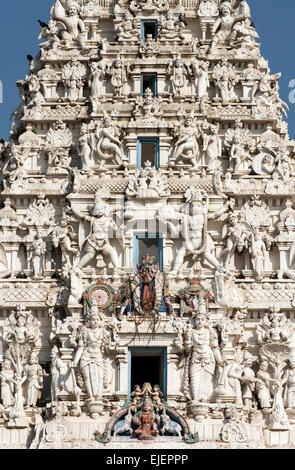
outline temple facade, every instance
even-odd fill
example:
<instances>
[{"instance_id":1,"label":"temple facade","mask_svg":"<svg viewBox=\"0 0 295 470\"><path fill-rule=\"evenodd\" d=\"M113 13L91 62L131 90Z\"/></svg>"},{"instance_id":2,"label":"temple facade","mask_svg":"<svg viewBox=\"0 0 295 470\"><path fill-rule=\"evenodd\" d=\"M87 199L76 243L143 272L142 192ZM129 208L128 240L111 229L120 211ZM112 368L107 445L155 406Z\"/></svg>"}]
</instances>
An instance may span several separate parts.
<instances>
[{"instance_id":1,"label":"temple facade","mask_svg":"<svg viewBox=\"0 0 295 470\"><path fill-rule=\"evenodd\" d=\"M143 448L148 440L150 448L295 448L295 169L294 164L295 142L289 138L286 120L288 106L279 98L279 73L271 74L267 60L260 55L260 39L252 21L250 8L246 0L53 0L48 23L40 21L40 52L30 59L26 79L17 81L20 97L19 107L12 113L10 141L0 143L1 168L0 251L0 359L1 363L0 448L66 449L77 448Z\"/></svg>"}]
</instances>

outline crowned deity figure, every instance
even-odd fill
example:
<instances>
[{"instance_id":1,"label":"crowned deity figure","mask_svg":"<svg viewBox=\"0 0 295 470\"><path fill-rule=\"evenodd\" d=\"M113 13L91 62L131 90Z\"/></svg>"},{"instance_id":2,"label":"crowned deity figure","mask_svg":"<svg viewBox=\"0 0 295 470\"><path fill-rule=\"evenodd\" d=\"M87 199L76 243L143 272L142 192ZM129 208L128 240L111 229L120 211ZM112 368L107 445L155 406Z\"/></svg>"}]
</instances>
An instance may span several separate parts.
<instances>
[{"instance_id":1,"label":"crowned deity figure","mask_svg":"<svg viewBox=\"0 0 295 470\"><path fill-rule=\"evenodd\" d=\"M189 203L189 214L181 214L182 233L183 241L182 245L177 253L171 275L177 274L180 270L186 256L190 255L193 260L194 261L201 256L218 270L223 270L221 265L213 254L214 248L214 243L207 230L208 210L208 196L204 201L204 194L198 191L193 188L189 188L185 194L187 202Z\"/></svg>"},{"instance_id":2,"label":"crowned deity figure","mask_svg":"<svg viewBox=\"0 0 295 470\"><path fill-rule=\"evenodd\" d=\"M101 255L109 256L115 269L118 269L120 265L116 249L110 244L110 231L118 232L119 229L113 219L109 209L100 192L97 192L95 197L93 210L86 215L72 207L72 212L79 218L89 224L82 223L80 227L80 237L79 242L81 250L85 244L86 253L81 258L77 268L84 268L94 257L99 256L97 261L101 261ZM88 224L88 232L86 226Z\"/></svg>"},{"instance_id":3,"label":"crowned deity figure","mask_svg":"<svg viewBox=\"0 0 295 470\"><path fill-rule=\"evenodd\" d=\"M189 328L185 334L184 347L185 352L187 355L186 362L185 393L189 395L189 388L191 391L191 398L194 403L201 402L208 402L212 398L213 390L214 377L218 367L223 365L223 359L219 348L217 331L209 326L209 321L205 303L204 301L200 306L198 311L194 313L194 322L193 329Z\"/></svg>"}]
</instances>

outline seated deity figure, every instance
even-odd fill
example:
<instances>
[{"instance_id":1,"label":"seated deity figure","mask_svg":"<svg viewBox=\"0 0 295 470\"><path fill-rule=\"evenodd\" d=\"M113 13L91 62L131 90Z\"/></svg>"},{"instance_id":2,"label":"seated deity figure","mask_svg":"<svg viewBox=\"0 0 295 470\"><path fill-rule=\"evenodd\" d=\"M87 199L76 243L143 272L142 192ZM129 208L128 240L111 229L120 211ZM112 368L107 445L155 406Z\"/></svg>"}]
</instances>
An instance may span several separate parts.
<instances>
[{"instance_id":1,"label":"seated deity figure","mask_svg":"<svg viewBox=\"0 0 295 470\"><path fill-rule=\"evenodd\" d=\"M100 160L99 167L103 167L106 161L114 157L118 165L126 166L127 157L124 152L124 148L123 145L119 139L119 129L115 125L112 119L104 112L104 118L102 123L102 127L98 127L96 132L98 141L97 144L97 154Z\"/></svg>"},{"instance_id":2,"label":"seated deity figure","mask_svg":"<svg viewBox=\"0 0 295 470\"><path fill-rule=\"evenodd\" d=\"M241 16L240 14L236 15L234 14L232 6L230 2L226 1L221 4L220 9L220 17L216 21L213 26L212 31L213 37L211 45L211 51L213 51L219 44L223 45L228 42L229 45L231 46L235 38L237 33L233 31L234 25L238 22L244 21L246 18L243 13Z\"/></svg>"},{"instance_id":3,"label":"seated deity figure","mask_svg":"<svg viewBox=\"0 0 295 470\"><path fill-rule=\"evenodd\" d=\"M99 192L95 194L94 207L91 214L85 215L72 207L72 212L79 218L89 223L89 229L86 237L82 236L79 241L81 250L85 243L86 254L81 258L77 268L83 269L92 259L99 255L109 256L115 269L119 269L120 264L115 248L111 246L109 238L109 231L113 230L117 232L119 230L112 217L107 206L100 193ZM81 233L86 229L85 224L82 224Z\"/></svg>"},{"instance_id":4,"label":"seated deity figure","mask_svg":"<svg viewBox=\"0 0 295 470\"><path fill-rule=\"evenodd\" d=\"M200 154L200 150L198 142L199 133L199 129L192 116L187 116L184 121L183 125L179 128L178 132L179 136L176 142L172 158L170 158L170 165L174 165L179 158L183 158L190 161L192 164L194 169L198 168Z\"/></svg>"},{"instance_id":5,"label":"seated deity figure","mask_svg":"<svg viewBox=\"0 0 295 470\"><path fill-rule=\"evenodd\" d=\"M213 388L214 376L217 371L217 367L223 365L223 359L219 348L217 331L209 327L208 316L204 302L200 307L198 312L194 313L194 327L186 332L184 343L185 351L188 355L187 359L189 368L189 379L192 398L193 402L209 402L213 393Z\"/></svg>"},{"instance_id":6,"label":"seated deity figure","mask_svg":"<svg viewBox=\"0 0 295 470\"><path fill-rule=\"evenodd\" d=\"M166 15L166 18L163 19L160 32L160 38L167 39L176 39L180 38L182 40L186 39L184 38L186 37L182 34L182 30L183 30L185 26L183 22L178 19L177 20L174 18L174 14L170 11L168 11Z\"/></svg>"},{"instance_id":7,"label":"seated deity figure","mask_svg":"<svg viewBox=\"0 0 295 470\"><path fill-rule=\"evenodd\" d=\"M233 28L232 36L232 40L237 42L237 44L243 47L247 47L249 49L254 49L260 46L255 40L260 38L250 18L248 17L242 22L236 23Z\"/></svg>"},{"instance_id":8,"label":"seated deity figure","mask_svg":"<svg viewBox=\"0 0 295 470\"><path fill-rule=\"evenodd\" d=\"M204 194L191 187L186 194L187 202L190 202L190 214L182 214L182 235L184 239L183 243L176 256L176 257L171 275L176 275L182 267L185 257L189 255L194 261L201 256L218 270L224 271L221 265L213 254L214 248L214 243L207 231L207 224L208 200L204 201Z\"/></svg>"},{"instance_id":9,"label":"seated deity figure","mask_svg":"<svg viewBox=\"0 0 295 470\"><path fill-rule=\"evenodd\" d=\"M136 20L132 14L128 11L124 14L124 18L117 28L118 40L119 42L130 41L137 41L139 36L137 27Z\"/></svg>"},{"instance_id":10,"label":"seated deity figure","mask_svg":"<svg viewBox=\"0 0 295 470\"><path fill-rule=\"evenodd\" d=\"M86 39L86 31L84 21L79 17L78 8L77 4L74 2L66 3L66 9L59 0L57 0L51 11L51 18L56 21L62 23L65 29L61 33L62 38L65 40L66 45L70 45L73 41L77 41L79 45L83 48L85 47Z\"/></svg>"},{"instance_id":11,"label":"seated deity figure","mask_svg":"<svg viewBox=\"0 0 295 470\"><path fill-rule=\"evenodd\" d=\"M72 368L79 366L83 377L88 396L88 402L101 401L102 399L103 383L103 359L104 337L104 327L97 309L92 308L87 325L82 326L78 338L77 347L72 364Z\"/></svg>"}]
</instances>

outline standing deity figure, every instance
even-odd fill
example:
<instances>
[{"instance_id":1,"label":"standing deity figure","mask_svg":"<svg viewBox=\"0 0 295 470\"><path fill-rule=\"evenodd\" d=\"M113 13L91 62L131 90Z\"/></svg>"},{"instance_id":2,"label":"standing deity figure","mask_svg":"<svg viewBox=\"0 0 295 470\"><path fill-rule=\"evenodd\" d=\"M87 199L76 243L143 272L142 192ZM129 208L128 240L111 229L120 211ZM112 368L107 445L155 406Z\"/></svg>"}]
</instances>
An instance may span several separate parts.
<instances>
[{"instance_id":1,"label":"standing deity figure","mask_svg":"<svg viewBox=\"0 0 295 470\"><path fill-rule=\"evenodd\" d=\"M208 210L208 197L194 188L189 188L185 194L186 200L189 204L190 214L182 214L182 236L184 240L181 247L178 251L171 274L174 275L179 272L183 264L185 257L189 255L194 262L201 256L218 270L224 271L221 265L213 254L215 248L214 243L207 230ZM203 200L205 196L207 200Z\"/></svg>"},{"instance_id":2,"label":"standing deity figure","mask_svg":"<svg viewBox=\"0 0 295 470\"><path fill-rule=\"evenodd\" d=\"M92 107L92 115L97 115L100 110L100 100L104 92L103 88L105 83L105 68L103 63L93 62L90 65L90 71L89 82L88 82L90 90L90 100Z\"/></svg>"},{"instance_id":3,"label":"standing deity figure","mask_svg":"<svg viewBox=\"0 0 295 470\"><path fill-rule=\"evenodd\" d=\"M46 246L46 242L43 235L43 231L42 227L37 227L35 236L31 244L30 250L29 252L28 261L32 261L33 271L34 275L34 279L39 279L43 277L45 264Z\"/></svg>"},{"instance_id":4,"label":"standing deity figure","mask_svg":"<svg viewBox=\"0 0 295 470\"><path fill-rule=\"evenodd\" d=\"M93 258L99 257L97 261L101 262L101 255L109 256L114 267L114 268L119 269L120 264L116 250L111 244L109 238L111 231L118 232L119 230L113 219L108 207L102 197L102 193L96 192L93 210L85 215L72 207L72 212L80 219L88 223L89 224L82 223L79 230L80 234L79 246L81 251L84 245L86 253L80 260L77 268L82 268L88 264Z\"/></svg>"},{"instance_id":5,"label":"standing deity figure","mask_svg":"<svg viewBox=\"0 0 295 470\"><path fill-rule=\"evenodd\" d=\"M8 414L12 427L20 428L27 427L28 424L24 408L25 399L28 403L27 386L35 384L34 374L32 370L37 368L36 359L36 355L32 354L36 343L40 335L40 326L38 320L32 315L31 311L26 311L23 306L18 305L16 311L12 312L4 322L3 329L3 339L7 344L7 349L5 355L5 361L9 361L12 366L13 374L6 375L8 370L8 362L2 372L2 380L6 377L6 383L13 382L14 386L10 383L10 388L14 395L13 405ZM6 403L11 402L8 389L6 386L5 395ZM30 389L29 403L35 405L34 400L31 400L33 389Z\"/></svg>"},{"instance_id":6,"label":"standing deity figure","mask_svg":"<svg viewBox=\"0 0 295 470\"><path fill-rule=\"evenodd\" d=\"M230 151L230 155L229 153L230 158L229 163L230 161L230 170L236 173L240 170L245 159L247 155L246 151L245 150L245 146L242 142L241 138L237 135L235 136L234 136L232 145Z\"/></svg>"},{"instance_id":7,"label":"standing deity figure","mask_svg":"<svg viewBox=\"0 0 295 470\"><path fill-rule=\"evenodd\" d=\"M288 409L292 409L295 410L295 353L291 352L289 359L289 364L285 374L285 381L286 379L284 397L286 406Z\"/></svg>"},{"instance_id":8,"label":"standing deity figure","mask_svg":"<svg viewBox=\"0 0 295 470\"><path fill-rule=\"evenodd\" d=\"M184 347L185 351L188 355L186 360L188 361L188 376L185 381L190 383L191 393L193 402L209 402L213 393L214 376L216 371L216 366L222 365L223 361L218 344L218 336L216 331L209 326L207 311L204 303L195 314L194 319L194 327L186 332L184 343ZM186 391L188 391L188 387L186 382Z\"/></svg>"},{"instance_id":9,"label":"standing deity figure","mask_svg":"<svg viewBox=\"0 0 295 470\"><path fill-rule=\"evenodd\" d=\"M270 402L271 398L270 391L273 380L270 375L268 371L268 361L263 359L260 363L259 369L256 374L257 378L256 385L256 389L258 397L259 402L262 409L266 409L272 407Z\"/></svg>"},{"instance_id":10,"label":"standing deity figure","mask_svg":"<svg viewBox=\"0 0 295 470\"><path fill-rule=\"evenodd\" d=\"M2 366L2 371L0 372L1 390L1 397L2 403L5 408L8 407L12 406L14 402L14 372L12 368L12 365L10 360L5 359Z\"/></svg>"},{"instance_id":11,"label":"standing deity figure","mask_svg":"<svg viewBox=\"0 0 295 470\"><path fill-rule=\"evenodd\" d=\"M175 163L179 158L183 158L190 161L194 169L198 168L200 153L198 141L199 133L199 129L193 115L190 115L185 118L183 125L176 129L177 140L174 147L174 151L172 156L170 159L170 165L175 165Z\"/></svg>"},{"instance_id":12,"label":"standing deity figure","mask_svg":"<svg viewBox=\"0 0 295 470\"><path fill-rule=\"evenodd\" d=\"M67 47L73 42L77 42L81 48L84 48L86 43L86 31L85 27L84 22L80 17L78 11L78 5L74 2L69 3L65 9L60 1L56 0L55 4L52 8L50 13L52 19L63 24L64 28L61 32L61 37L65 42Z\"/></svg>"},{"instance_id":13,"label":"standing deity figure","mask_svg":"<svg viewBox=\"0 0 295 470\"><path fill-rule=\"evenodd\" d=\"M103 390L103 352L105 344L104 343L105 338L104 337L105 332L104 325L98 312L97 309L92 309L87 324L82 326L81 330L78 333L76 344L76 351L73 359L72 366L73 369L79 366L80 371L81 371L88 396L88 402L101 402Z\"/></svg>"},{"instance_id":14,"label":"standing deity figure","mask_svg":"<svg viewBox=\"0 0 295 470\"><path fill-rule=\"evenodd\" d=\"M66 381L66 375L68 371L68 367L66 363L61 359L58 349L55 345L51 352L51 366L50 370L51 376L51 398L53 402L58 401L59 394L63 390L65 379Z\"/></svg>"},{"instance_id":15,"label":"standing deity figure","mask_svg":"<svg viewBox=\"0 0 295 470\"><path fill-rule=\"evenodd\" d=\"M263 238L263 234L259 230L255 228L251 234L250 237L249 251L251 258L251 260L255 274L256 281L260 281L262 278L262 272L264 268L264 263L266 258L267 248Z\"/></svg>"},{"instance_id":16,"label":"standing deity figure","mask_svg":"<svg viewBox=\"0 0 295 470\"><path fill-rule=\"evenodd\" d=\"M86 173L90 171L90 170L94 165L93 150L94 152L93 136L90 132L90 127L86 123L82 123L80 131L79 144L78 149L81 160L82 166L82 171Z\"/></svg>"},{"instance_id":17,"label":"standing deity figure","mask_svg":"<svg viewBox=\"0 0 295 470\"><path fill-rule=\"evenodd\" d=\"M209 62L205 61L198 61L195 59L193 59L191 65L192 73L194 78L194 82L196 93L197 98L201 100L201 101L205 101L208 97L208 92L210 85L209 75L208 70L209 66Z\"/></svg>"},{"instance_id":18,"label":"standing deity figure","mask_svg":"<svg viewBox=\"0 0 295 470\"><path fill-rule=\"evenodd\" d=\"M221 100L223 104L229 104L229 102L233 102L237 101L237 96L235 92L235 86L238 81L236 70L226 59L224 59L214 67L212 75L216 85L218 94L215 100L219 101Z\"/></svg>"},{"instance_id":19,"label":"standing deity figure","mask_svg":"<svg viewBox=\"0 0 295 470\"><path fill-rule=\"evenodd\" d=\"M247 239L248 235L246 229L247 229L246 225L238 220L238 216L233 213L229 213L227 220L227 224L224 225L222 231L222 240L226 240L226 246L219 255L219 259L224 259L224 266L228 267L230 264L236 249L241 254L245 246L247 246Z\"/></svg>"},{"instance_id":20,"label":"standing deity figure","mask_svg":"<svg viewBox=\"0 0 295 470\"><path fill-rule=\"evenodd\" d=\"M27 407L34 407L41 396L43 385L43 374L42 367L38 364L38 359L35 353L31 353L28 363L24 368L24 373L26 377L26 380L24 384L25 392L25 402Z\"/></svg>"},{"instance_id":21,"label":"standing deity figure","mask_svg":"<svg viewBox=\"0 0 295 470\"><path fill-rule=\"evenodd\" d=\"M110 67L108 68L107 73L111 78L111 83L113 87L115 92L115 96L118 97L126 96L127 77L130 72L130 66L125 66L119 54L116 59Z\"/></svg>"},{"instance_id":22,"label":"standing deity figure","mask_svg":"<svg viewBox=\"0 0 295 470\"><path fill-rule=\"evenodd\" d=\"M66 99L73 103L78 101L82 96L83 90L84 80L86 73L86 67L80 62L76 59L72 59L72 60L66 63L62 69L62 76L65 86L65 91Z\"/></svg>"},{"instance_id":23,"label":"standing deity figure","mask_svg":"<svg viewBox=\"0 0 295 470\"><path fill-rule=\"evenodd\" d=\"M216 46L220 44L223 45L227 43L231 46L232 45L237 33L233 29L234 25L239 22L244 21L247 17L243 14L234 15L232 6L230 2L226 1L221 4L220 11L220 16L215 22L213 26L212 31L213 37L211 45L211 53L215 50Z\"/></svg>"},{"instance_id":24,"label":"standing deity figure","mask_svg":"<svg viewBox=\"0 0 295 470\"><path fill-rule=\"evenodd\" d=\"M168 65L168 72L167 72L170 77L172 96L181 96L184 88L186 84L186 70L181 58L181 54L178 54L176 58Z\"/></svg>"},{"instance_id":25,"label":"standing deity figure","mask_svg":"<svg viewBox=\"0 0 295 470\"><path fill-rule=\"evenodd\" d=\"M125 166L128 159L125 155L123 145L119 139L120 135L120 131L115 125L113 121L109 115L104 111L104 116L101 127L98 127L96 132L98 141L96 150L98 156L100 160L99 167L103 167L106 161L115 158L117 164Z\"/></svg>"},{"instance_id":26,"label":"standing deity figure","mask_svg":"<svg viewBox=\"0 0 295 470\"><path fill-rule=\"evenodd\" d=\"M253 359L251 355L246 351L244 354L244 365L242 379L243 383L242 388L243 401L245 408L250 410L253 404L253 392L255 388L255 384L257 380L255 377L255 374L252 368Z\"/></svg>"},{"instance_id":27,"label":"standing deity figure","mask_svg":"<svg viewBox=\"0 0 295 470\"><path fill-rule=\"evenodd\" d=\"M56 248L61 247L63 266L68 267L72 266L70 255L71 257L71 254L76 255L78 250L71 245L76 239L73 228L69 223L68 218L63 218L58 226L54 227L51 234L53 247Z\"/></svg>"},{"instance_id":28,"label":"standing deity figure","mask_svg":"<svg viewBox=\"0 0 295 470\"><path fill-rule=\"evenodd\" d=\"M204 162L207 168L210 173L214 172L215 168L218 158L221 158L222 152L222 143L221 139L218 134L218 129L219 131L218 125L210 125L208 129L208 133L203 133L202 138L203 136L203 142Z\"/></svg>"}]
</instances>

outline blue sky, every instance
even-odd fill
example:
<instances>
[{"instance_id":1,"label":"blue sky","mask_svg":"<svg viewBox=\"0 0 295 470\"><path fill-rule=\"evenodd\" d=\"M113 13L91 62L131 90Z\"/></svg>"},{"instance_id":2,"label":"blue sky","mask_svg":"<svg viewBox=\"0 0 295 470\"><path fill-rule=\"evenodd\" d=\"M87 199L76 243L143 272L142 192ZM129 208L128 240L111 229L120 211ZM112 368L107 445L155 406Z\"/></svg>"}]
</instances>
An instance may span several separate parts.
<instances>
[{"instance_id":1,"label":"blue sky","mask_svg":"<svg viewBox=\"0 0 295 470\"><path fill-rule=\"evenodd\" d=\"M23 79L28 69L27 54L35 56L38 51L38 36L40 29L37 19L48 21L49 12L54 0L13 0L2 2L0 20L0 79L3 85L3 102L0 106L0 137L8 139L10 126L9 115L19 104L18 92L15 82L19 79ZM247 0L252 9L252 17L261 38L262 48L262 54L269 62L272 73L282 72L282 77L280 81L280 94L282 99L287 102L290 91L289 82L295 78L295 62L294 58L295 30L294 20L295 16L295 0ZM295 138L295 104L290 104L289 123L290 138Z\"/></svg>"}]
</instances>

